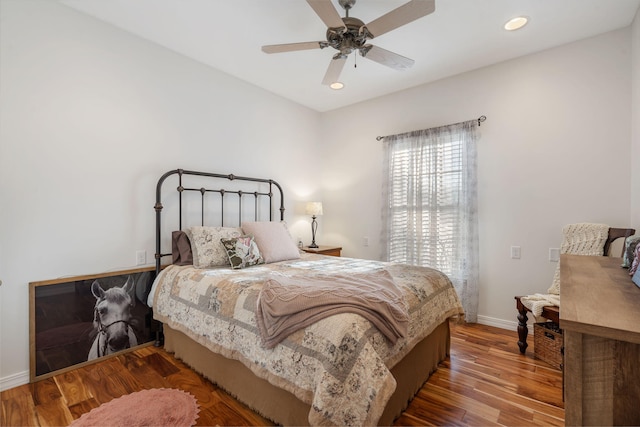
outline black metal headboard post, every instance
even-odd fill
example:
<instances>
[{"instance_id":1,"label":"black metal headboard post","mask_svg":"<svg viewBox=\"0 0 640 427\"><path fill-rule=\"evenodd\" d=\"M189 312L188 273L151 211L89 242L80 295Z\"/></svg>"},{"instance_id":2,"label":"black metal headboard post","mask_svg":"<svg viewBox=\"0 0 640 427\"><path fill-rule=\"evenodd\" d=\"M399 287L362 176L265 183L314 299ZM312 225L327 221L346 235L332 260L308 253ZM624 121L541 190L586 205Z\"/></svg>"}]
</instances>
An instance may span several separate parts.
<instances>
[{"instance_id":1,"label":"black metal headboard post","mask_svg":"<svg viewBox=\"0 0 640 427\"><path fill-rule=\"evenodd\" d=\"M238 195L239 207L239 226L242 221L242 195L253 195L255 199L255 220L258 221L258 201L259 197L269 197L269 220L273 221L273 185L278 189L280 197L280 221L284 220L284 199L282 187L276 181L269 179L256 178L211 173L185 170L181 169L176 169L165 173L158 181L156 188L156 202L154 208L156 212L156 251L155 255L156 263L156 274L159 274L161 267L161 258L165 256L171 255L171 253L162 253L161 242L161 215L163 207L161 198L162 196L162 185L167 178L178 173L178 185L177 190L179 194L179 229L182 230L182 198L183 192L200 192L202 196L201 214L202 222L204 226L204 210L205 206L204 199L205 194L211 192L217 193L221 195L221 215L222 223L219 225L224 225L224 203L226 194L234 194ZM266 192L234 190L199 188L189 188L183 186L183 176L190 175L220 179L225 179L229 181L246 181L258 183L265 183L269 184L269 191Z\"/></svg>"}]
</instances>

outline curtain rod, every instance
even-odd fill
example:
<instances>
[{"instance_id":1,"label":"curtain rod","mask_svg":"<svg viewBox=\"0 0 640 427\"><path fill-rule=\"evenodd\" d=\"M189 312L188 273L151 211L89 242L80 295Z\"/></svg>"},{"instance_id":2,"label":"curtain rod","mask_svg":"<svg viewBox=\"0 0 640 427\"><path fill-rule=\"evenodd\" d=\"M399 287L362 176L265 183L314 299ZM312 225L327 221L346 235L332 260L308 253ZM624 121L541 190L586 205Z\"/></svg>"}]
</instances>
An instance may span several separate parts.
<instances>
[{"instance_id":1,"label":"curtain rod","mask_svg":"<svg viewBox=\"0 0 640 427\"><path fill-rule=\"evenodd\" d=\"M478 126L480 126L482 122L483 122L486 120L486 116L485 115L481 115L477 120L478 122ZM377 136L376 139L377 140L379 141L383 139L388 136L390 136L392 135L388 135L386 136Z\"/></svg>"}]
</instances>

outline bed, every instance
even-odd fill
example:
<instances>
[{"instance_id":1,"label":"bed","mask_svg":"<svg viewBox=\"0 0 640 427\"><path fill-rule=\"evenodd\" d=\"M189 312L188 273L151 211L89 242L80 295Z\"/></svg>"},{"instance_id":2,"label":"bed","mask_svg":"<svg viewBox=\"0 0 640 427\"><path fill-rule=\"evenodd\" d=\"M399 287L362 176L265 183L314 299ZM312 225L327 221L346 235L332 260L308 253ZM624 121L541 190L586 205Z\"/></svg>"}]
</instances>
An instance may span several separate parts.
<instances>
[{"instance_id":1,"label":"bed","mask_svg":"<svg viewBox=\"0 0 640 427\"><path fill-rule=\"evenodd\" d=\"M448 355L450 346L449 319L463 316L462 308L452 284L442 272L428 268L366 260L303 253L295 246L284 222L284 195L280 185L273 180L175 169L166 173L158 181L156 192L156 267L158 272L149 300L155 319L161 322L164 348L263 416L281 425L390 425L402 412L430 375ZM164 199L163 183L177 178L176 190ZM162 217L166 205L177 213L172 222ZM171 257L171 265L162 265L161 259ZM164 252L170 241L172 251ZM314 314L304 319L296 316Z\"/></svg>"}]
</instances>

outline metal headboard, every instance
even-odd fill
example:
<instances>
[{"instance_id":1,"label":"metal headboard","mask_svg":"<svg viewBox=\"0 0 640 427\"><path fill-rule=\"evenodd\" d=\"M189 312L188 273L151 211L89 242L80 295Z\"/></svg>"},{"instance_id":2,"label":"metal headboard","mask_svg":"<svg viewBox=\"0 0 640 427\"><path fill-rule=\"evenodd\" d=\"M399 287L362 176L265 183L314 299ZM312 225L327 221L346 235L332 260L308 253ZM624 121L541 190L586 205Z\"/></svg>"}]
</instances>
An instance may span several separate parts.
<instances>
[{"instance_id":1,"label":"metal headboard","mask_svg":"<svg viewBox=\"0 0 640 427\"><path fill-rule=\"evenodd\" d=\"M269 205L269 221L273 221L273 186L277 188L280 198L280 221L284 220L284 199L282 187L275 181L270 179L255 178L221 174L176 169L165 173L158 181L156 189L156 202L154 208L156 212L156 275L161 271L161 259L166 256L173 255L169 253L162 253L161 244L161 216L163 208L162 199L162 186L165 180L173 175L178 175L178 185L176 189L178 193L179 217L179 230L182 230L183 222L183 193L188 192L201 193L201 225L205 225L205 194L210 193L216 193L220 195L220 225L224 227L224 213L225 203L228 199L226 195L235 195L238 203L238 226L242 223L243 203L245 196L253 197L254 207L254 216L253 220L258 221L259 203L260 198L268 197ZM207 178L212 178L212 183L216 183L220 179L228 181L245 181L269 185L269 191L246 191L238 189L228 189L220 188L214 189L202 187L196 188L185 187L186 176L195 176Z\"/></svg>"}]
</instances>

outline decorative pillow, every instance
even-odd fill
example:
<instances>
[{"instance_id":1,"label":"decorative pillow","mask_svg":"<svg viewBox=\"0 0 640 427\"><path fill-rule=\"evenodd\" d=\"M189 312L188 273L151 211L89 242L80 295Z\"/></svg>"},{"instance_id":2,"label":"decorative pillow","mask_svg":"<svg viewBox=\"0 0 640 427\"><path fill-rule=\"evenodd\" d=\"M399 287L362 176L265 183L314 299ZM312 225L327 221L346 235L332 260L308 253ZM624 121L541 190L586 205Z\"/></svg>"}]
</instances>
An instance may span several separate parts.
<instances>
[{"instance_id":1,"label":"decorative pillow","mask_svg":"<svg viewBox=\"0 0 640 427\"><path fill-rule=\"evenodd\" d=\"M190 242L186 233L182 231L172 231L172 263L175 265L193 265L193 260L192 251Z\"/></svg>"},{"instance_id":2,"label":"decorative pillow","mask_svg":"<svg viewBox=\"0 0 640 427\"><path fill-rule=\"evenodd\" d=\"M245 234L253 235L256 243L264 259L265 263L269 263L300 258L300 253L286 227L285 223L281 222L243 222L242 229Z\"/></svg>"},{"instance_id":3,"label":"decorative pillow","mask_svg":"<svg viewBox=\"0 0 640 427\"><path fill-rule=\"evenodd\" d=\"M631 236L626 239L625 245L625 249L623 255L623 261L622 268L630 268L633 260L633 255L636 247L640 241L640 235L636 236Z\"/></svg>"},{"instance_id":4,"label":"decorative pillow","mask_svg":"<svg viewBox=\"0 0 640 427\"><path fill-rule=\"evenodd\" d=\"M187 229L186 233L191 243L193 258L193 265L198 268L204 268L229 265L229 260L225 249L220 241L223 238L232 238L242 236L242 230L238 227L217 227L195 226Z\"/></svg>"},{"instance_id":5,"label":"decorative pillow","mask_svg":"<svg viewBox=\"0 0 640 427\"><path fill-rule=\"evenodd\" d=\"M640 244L638 244L635 249L633 257L631 266L629 270L629 276L633 276L637 270L640 270Z\"/></svg>"},{"instance_id":6,"label":"decorative pillow","mask_svg":"<svg viewBox=\"0 0 640 427\"><path fill-rule=\"evenodd\" d=\"M253 265L264 264L264 260L261 255L253 236L248 235L245 235L234 238L226 239L224 238L220 240L227 253L230 264L233 269L242 269Z\"/></svg>"}]
</instances>

